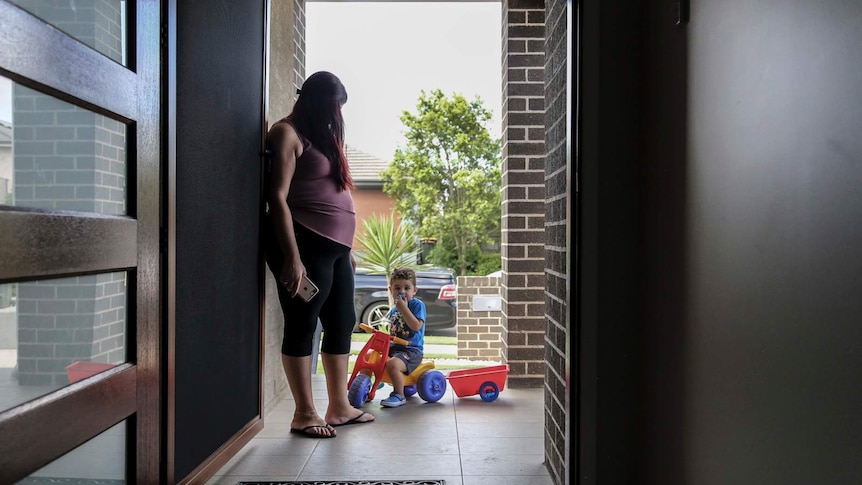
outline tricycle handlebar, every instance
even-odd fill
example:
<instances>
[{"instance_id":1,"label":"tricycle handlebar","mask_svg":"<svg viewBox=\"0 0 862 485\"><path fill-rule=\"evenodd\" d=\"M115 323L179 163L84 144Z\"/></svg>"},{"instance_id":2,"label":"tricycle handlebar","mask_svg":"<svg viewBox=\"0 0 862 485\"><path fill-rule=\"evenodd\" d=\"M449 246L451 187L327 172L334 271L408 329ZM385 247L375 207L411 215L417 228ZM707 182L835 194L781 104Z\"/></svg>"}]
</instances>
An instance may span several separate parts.
<instances>
[{"instance_id":1,"label":"tricycle handlebar","mask_svg":"<svg viewBox=\"0 0 862 485\"><path fill-rule=\"evenodd\" d=\"M364 323L359 323L359 328L368 333L374 333L375 331L383 333ZM409 344L406 340L390 335L391 342L407 346Z\"/></svg>"}]
</instances>

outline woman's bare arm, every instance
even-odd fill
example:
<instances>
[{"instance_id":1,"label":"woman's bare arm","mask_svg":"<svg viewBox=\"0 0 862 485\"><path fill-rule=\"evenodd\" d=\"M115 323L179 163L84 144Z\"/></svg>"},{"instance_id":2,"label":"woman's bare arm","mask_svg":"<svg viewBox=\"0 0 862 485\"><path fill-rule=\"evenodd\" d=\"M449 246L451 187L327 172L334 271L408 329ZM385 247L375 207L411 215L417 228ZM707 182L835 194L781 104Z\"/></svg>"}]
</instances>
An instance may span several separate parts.
<instances>
[{"instance_id":1,"label":"woman's bare arm","mask_svg":"<svg viewBox=\"0 0 862 485\"><path fill-rule=\"evenodd\" d=\"M302 153L303 149L301 141L294 128L287 123L278 123L273 126L268 135L270 147L273 153L271 177L267 197L276 238L284 256L284 261L279 278L278 283L285 285L294 297L298 289L300 278L306 271L299 254L293 224L292 215L287 203L287 198L290 188L291 181L296 167L296 161Z\"/></svg>"}]
</instances>

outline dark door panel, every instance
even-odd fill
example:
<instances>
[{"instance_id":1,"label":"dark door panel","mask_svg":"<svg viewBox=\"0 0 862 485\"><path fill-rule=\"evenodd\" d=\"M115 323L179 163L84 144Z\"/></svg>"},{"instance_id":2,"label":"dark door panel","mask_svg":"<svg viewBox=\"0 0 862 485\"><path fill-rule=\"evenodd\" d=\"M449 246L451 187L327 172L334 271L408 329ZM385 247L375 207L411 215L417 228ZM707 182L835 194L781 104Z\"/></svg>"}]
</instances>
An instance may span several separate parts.
<instances>
[{"instance_id":1,"label":"dark door panel","mask_svg":"<svg viewBox=\"0 0 862 485\"><path fill-rule=\"evenodd\" d=\"M862 368L857 357L862 340L859 249L862 245L862 164L862 91L862 12L857 1L827 0L814 7L806 1L692 1L690 22L681 28L662 18L662 2L652 2L647 57L643 62L645 79L655 80L644 101L644 131L648 151L643 165L651 184L644 193L648 202L643 225L647 237L644 329L644 341L645 445L643 467L649 474L639 483L783 483L858 483L862 478L862 422L855 418L862 405Z\"/></svg>"},{"instance_id":2,"label":"dark door panel","mask_svg":"<svg viewBox=\"0 0 862 485\"><path fill-rule=\"evenodd\" d=\"M579 293L580 300L578 436L579 483L698 484L838 484L862 482L862 420L862 369L860 365L862 245L862 137L858 136L862 118L862 10L855 0L828 0L814 4L800 0L692 0L688 22L678 14L690 2L684 2L625 1L610 9L597 2L582 2L579 141L580 225Z\"/></svg>"},{"instance_id":3,"label":"dark door panel","mask_svg":"<svg viewBox=\"0 0 862 485\"><path fill-rule=\"evenodd\" d=\"M168 283L175 302L170 324L169 351L173 386L168 391L168 464L175 482L200 480L226 461L230 454L262 426L261 301L263 278L258 234L261 211L261 154L263 134L263 97L265 2L237 2L202 0L176 2L176 110L170 117L176 136L174 171L176 188L170 195L175 213L175 280Z\"/></svg>"},{"instance_id":4,"label":"dark door panel","mask_svg":"<svg viewBox=\"0 0 862 485\"><path fill-rule=\"evenodd\" d=\"M689 423L684 438L688 445L689 483L852 483L862 481L862 422L853 417L862 406L862 372L857 351L862 340L860 284L862 236L862 163L862 91L862 10L856 1L834 0L821 1L814 10L809 2L772 0L755 4L741 0L691 3L689 84L688 243L692 262L688 272L690 302L686 349Z\"/></svg>"}]
</instances>

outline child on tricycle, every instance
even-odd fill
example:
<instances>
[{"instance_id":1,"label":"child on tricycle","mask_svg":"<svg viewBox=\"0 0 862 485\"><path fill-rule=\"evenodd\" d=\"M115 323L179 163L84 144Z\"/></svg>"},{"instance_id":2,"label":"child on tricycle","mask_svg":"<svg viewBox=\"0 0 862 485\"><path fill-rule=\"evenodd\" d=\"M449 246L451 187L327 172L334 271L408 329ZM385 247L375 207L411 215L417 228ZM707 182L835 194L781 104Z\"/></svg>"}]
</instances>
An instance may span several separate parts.
<instances>
[{"instance_id":1,"label":"child on tricycle","mask_svg":"<svg viewBox=\"0 0 862 485\"><path fill-rule=\"evenodd\" d=\"M421 364L423 357L426 310L425 304L421 300L414 298L416 290L416 276L414 270L407 268L394 269L390 276L389 289L394 298L394 305L388 314L390 335L406 341L406 345L395 342L390 346L389 353L385 368L392 384L393 390L388 398L381 400L381 406L388 407L399 407L407 403L404 391L404 376L410 374Z\"/></svg>"},{"instance_id":2,"label":"child on tricycle","mask_svg":"<svg viewBox=\"0 0 862 485\"><path fill-rule=\"evenodd\" d=\"M389 288L395 302L388 315L390 333L386 335L376 330L358 357L348 385L350 403L359 408L368 400L373 399L378 383L387 382L392 384L393 390L388 397L380 401L382 407L399 407L407 403L407 398L419 386L420 397L430 402L438 401L446 389L445 377L437 371L428 371L434 367L433 362L423 362L423 356L426 310L423 302L415 297L416 289L416 276L414 270L407 268L396 268L389 276ZM360 325L365 331L371 327Z\"/></svg>"}]
</instances>

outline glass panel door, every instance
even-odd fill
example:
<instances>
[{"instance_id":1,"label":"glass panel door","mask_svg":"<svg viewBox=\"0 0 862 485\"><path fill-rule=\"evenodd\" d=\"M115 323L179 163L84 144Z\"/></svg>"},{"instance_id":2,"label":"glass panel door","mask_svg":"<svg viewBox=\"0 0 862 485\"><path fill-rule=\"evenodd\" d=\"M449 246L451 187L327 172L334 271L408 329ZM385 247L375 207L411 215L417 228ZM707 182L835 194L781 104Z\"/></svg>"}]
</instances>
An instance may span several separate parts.
<instances>
[{"instance_id":1,"label":"glass panel door","mask_svg":"<svg viewBox=\"0 0 862 485\"><path fill-rule=\"evenodd\" d=\"M160 6L156 0L0 0L0 183L0 483L106 480L112 483L159 482L159 192L159 100Z\"/></svg>"}]
</instances>

